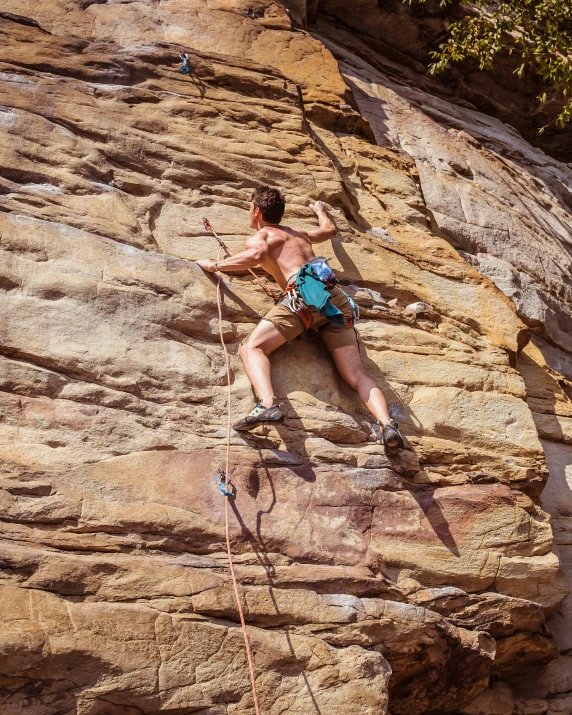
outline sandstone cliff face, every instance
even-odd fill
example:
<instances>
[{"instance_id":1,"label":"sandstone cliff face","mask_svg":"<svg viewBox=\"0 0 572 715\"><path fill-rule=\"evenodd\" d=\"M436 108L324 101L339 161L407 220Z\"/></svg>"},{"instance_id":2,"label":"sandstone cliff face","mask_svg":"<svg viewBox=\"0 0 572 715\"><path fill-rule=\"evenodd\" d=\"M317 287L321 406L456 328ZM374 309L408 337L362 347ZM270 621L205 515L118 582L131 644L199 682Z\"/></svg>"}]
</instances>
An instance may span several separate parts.
<instances>
[{"instance_id":1,"label":"sandstone cliff face","mask_svg":"<svg viewBox=\"0 0 572 715\"><path fill-rule=\"evenodd\" d=\"M285 425L246 437L233 433L231 534L264 713L417 714L428 713L566 713L569 707L570 607L548 511L568 569L571 493L566 483L571 437L569 316L570 168L534 149L500 121L431 94L409 71L331 21L329 4L230 0L107 3L4 0L0 22L0 209L2 528L0 541L2 621L0 660L2 713L116 715L253 712L246 660L226 562L222 498L214 474L224 463L226 372L217 333L215 282L190 261L216 255L217 243L201 227L206 214L233 250L248 236L248 203L253 187L269 182L286 192L289 222L311 226L310 198L329 203L341 232L323 251L363 310L359 330L367 369L380 381L409 443L400 457L386 457L355 394L342 384L320 342L309 335L280 350L274 359L277 388L287 414ZM272 303L248 276L224 277L224 333L231 352L234 415L250 410L253 396L236 353L240 343ZM187 49L193 72L177 74L177 53Z\"/></svg>"}]
</instances>

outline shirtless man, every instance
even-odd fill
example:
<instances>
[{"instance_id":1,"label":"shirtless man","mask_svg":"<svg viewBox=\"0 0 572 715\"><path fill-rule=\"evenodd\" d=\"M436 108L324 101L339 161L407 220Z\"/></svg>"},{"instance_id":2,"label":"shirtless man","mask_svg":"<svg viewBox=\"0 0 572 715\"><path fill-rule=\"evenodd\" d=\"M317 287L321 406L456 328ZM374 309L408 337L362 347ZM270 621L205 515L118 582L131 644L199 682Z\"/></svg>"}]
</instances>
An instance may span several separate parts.
<instances>
[{"instance_id":1,"label":"shirtless man","mask_svg":"<svg viewBox=\"0 0 572 715\"><path fill-rule=\"evenodd\" d=\"M207 258L196 262L207 272L223 272L244 271L259 265L274 278L283 290L295 286L295 278L304 266L316 256L311 245L334 239L338 230L327 214L325 204L319 201L310 206L318 218L319 228L311 231L293 229L280 224L285 210L285 202L279 191L266 186L254 190L250 207L250 226L258 232L244 243L247 249L218 263ZM366 372L362 363L353 322L352 308L346 294L336 285L329 289L329 301L343 314L342 325L334 324L321 314L314 305L301 303L307 310L306 321L319 330L323 341L330 353L338 371L347 384L358 393L361 400L382 427L385 448L389 454L403 449L403 440L390 418L386 402L380 387ZM274 393L269 355L282 345L300 335L306 328L304 321L290 306L281 302L266 315L241 347L239 352L248 377L259 400L253 412L232 425L236 430L249 430L262 423L279 423L284 419Z\"/></svg>"}]
</instances>

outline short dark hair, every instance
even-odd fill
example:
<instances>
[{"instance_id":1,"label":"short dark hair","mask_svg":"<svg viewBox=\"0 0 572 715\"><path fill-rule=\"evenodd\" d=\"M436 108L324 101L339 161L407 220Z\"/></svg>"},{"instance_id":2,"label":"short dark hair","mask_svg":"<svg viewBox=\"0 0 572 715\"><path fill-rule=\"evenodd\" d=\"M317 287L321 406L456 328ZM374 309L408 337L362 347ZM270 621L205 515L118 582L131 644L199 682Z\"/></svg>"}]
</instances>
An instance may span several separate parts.
<instances>
[{"instance_id":1,"label":"short dark hair","mask_svg":"<svg viewBox=\"0 0 572 715\"><path fill-rule=\"evenodd\" d=\"M266 186L256 188L252 195L252 200L255 207L260 209L264 220L270 223L280 223L285 211L285 200L279 190Z\"/></svg>"}]
</instances>

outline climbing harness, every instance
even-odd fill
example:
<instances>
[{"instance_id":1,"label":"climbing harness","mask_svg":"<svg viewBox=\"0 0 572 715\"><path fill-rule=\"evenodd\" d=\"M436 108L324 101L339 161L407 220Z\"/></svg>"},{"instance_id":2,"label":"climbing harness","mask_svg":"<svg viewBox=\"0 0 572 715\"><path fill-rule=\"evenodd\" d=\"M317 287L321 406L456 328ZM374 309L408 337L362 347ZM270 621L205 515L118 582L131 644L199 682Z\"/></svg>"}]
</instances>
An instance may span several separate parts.
<instances>
[{"instance_id":1,"label":"climbing harness","mask_svg":"<svg viewBox=\"0 0 572 715\"><path fill-rule=\"evenodd\" d=\"M288 283L285 291L282 295L279 301L279 304L283 305L289 310L297 315L302 321L307 331L312 325L313 321L311 313L307 305L303 302L296 286L295 278Z\"/></svg>"},{"instance_id":2,"label":"climbing harness","mask_svg":"<svg viewBox=\"0 0 572 715\"><path fill-rule=\"evenodd\" d=\"M219 254L219 260L220 258L220 249L224 250L228 256L232 256L233 254L228 248L222 239L218 235L208 218L203 218L203 225L206 230L212 233L212 234L220 245ZM251 268L247 271L252 275L254 279L264 290L271 299L276 303L280 302L280 296L276 295L254 272Z\"/></svg>"},{"instance_id":3,"label":"climbing harness","mask_svg":"<svg viewBox=\"0 0 572 715\"><path fill-rule=\"evenodd\" d=\"M221 290L222 280L220 273L217 273L217 300L220 341L224 352L227 375L227 429L225 469L219 469L219 486L225 501L225 528L227 552L230 572L232 577L234 593L241 624L248 662L255 711L256 715L260 715L253 660L241 601L232 556L230 540L229 515L229 499L234 497L229 477L230 467L230 454L232 421L231 396L231 374L229 353L224 340L222 310L222 294ZM202 223L212 231L219 243L217 262L221 260L221 254L223 249L228 251L223 241L219 238L206 218Z\"/></svg>"},{"instance_id":4,"label":"climbing harness","mask_svg":"<svg viewBox=\"0 0 572 715\"><path fill-rule=\"evenodd\" d=\"M340 285L336 276L325 257L320 256L312 259L309 263L317 278L330 289ZM352 318L346 320L346 327L354 327L360 318L360 310L358 305L349 294L340 287L339 288L349 302L352 314Z\"/></svg>"},{"instance_id":5,"label":"climbing harness","mask_svg":"<svg viewBox=\"0 0 572 715\"><path fill-rule=\"evenodd\" d=\"M306 330L312 327L313 321L309 306L320 307L311 299L316 293L311 286L308 290L306 282L309 278L316 285L323 284L328 291L339 285L339 281L330 267L326 258L320 256L312 259L306 264L294 275L289 279L284 293L280 296L279 303L298 316L304 324ZM359 308L351 296L340 288L351 306L351 317L342 318L343 313L333 306L330 311L333 315L328 315L327 309L325 312L330 325L340 325L340 319L346 327L355 327L360 317ZM320 286L316 300L324 301L326 296L325 289ZM326 303L331 299L328 296ZM323 314L321 309L319 314Z\"/></svg>"}]
</instances>

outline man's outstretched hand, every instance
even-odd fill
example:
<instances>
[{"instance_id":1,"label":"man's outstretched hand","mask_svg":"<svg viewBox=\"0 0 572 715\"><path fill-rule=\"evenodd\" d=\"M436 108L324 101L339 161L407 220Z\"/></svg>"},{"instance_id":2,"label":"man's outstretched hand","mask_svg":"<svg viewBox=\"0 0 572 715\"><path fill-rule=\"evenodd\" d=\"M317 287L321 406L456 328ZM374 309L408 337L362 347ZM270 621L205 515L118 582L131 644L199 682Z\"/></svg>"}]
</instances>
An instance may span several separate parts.
<instances>
[{"instance_id":1,"label":"man's outstretched hand","mask_svg":"<svg viewBox=\"0 0 572 715\"><path fill-rule=\"evenodd\" d=\"M309 208L317 215L321 213L325 213L327 210L326 204L322 201L316 201L316 202L312 204L312 203L309 204Z\"/></svg>"},{"instance_id":2,"label":"man's outstretched hand","mask_svg":"<svg viewBox=\"0 0 572 715\"><path fill-rule=\"evenodd\" d=\"M314 230L305 232L312 243L320 243L328 240L332 240L337 234L337 230L335 224L328 213L326 204L322 201L318 201L309 204L309 208L314 212L318 220L319 228Z\"/></svg>"},{"instance_id":3,"label":"man's outstretched hand","mask_svg":"<svg viewBox=\"0 0 572 715\"><path fill-rule=\"evenodd\" d=\"M201 259L196 261L196 264L200 266L205 271L213 273L217 271L217 266L216 262L210 259Z\"/></svg>"}]
</instances>

